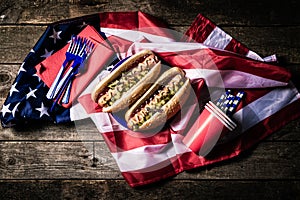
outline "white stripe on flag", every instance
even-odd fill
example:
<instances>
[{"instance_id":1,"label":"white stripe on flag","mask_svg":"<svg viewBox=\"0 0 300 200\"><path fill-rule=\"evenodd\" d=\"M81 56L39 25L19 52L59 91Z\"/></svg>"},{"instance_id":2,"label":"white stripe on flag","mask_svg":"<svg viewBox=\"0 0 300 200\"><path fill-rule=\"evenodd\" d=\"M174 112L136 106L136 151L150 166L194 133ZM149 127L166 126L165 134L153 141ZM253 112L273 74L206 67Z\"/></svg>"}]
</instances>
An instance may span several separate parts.
<instances>
[{"instance_id":1,"label":"white stripe on flag","mask_svg":"<svg viewBox=\"0 0 300 200\"><path fill-rule=\"evenodd\" d=\"M167 37L157 35L149 34L151 33L146 33L147 29L148 28L140 29L139 31L135 30L131 30L112 28L101 28L101 32L104 32L108 38L111 35L119 37L129 41L136 42L143 41L141 40L146 39L150 41L151 42L174 42L174 39ZM164 29L162 28L156 28L161 31ZM152 31L156 29L155 28L151 28ZM169 31L167 28L166 31Z\"/></svg>"},{"instance_id":2,"label":"white stripe on flag","mask_svg":"<svg viewBox=\"0 0 300 200\"><path fill-rule=\"evenodd\" d=\"M73 121L84 119L88 118L89 116L82 105L79 103L75 103L77 104L73 104L70 109L70 120ZM98 82L106 76L109 72L105 70L103 70L97 77L92 80L85 90L81 93L79 97L85 95L91 95L91 94Z\"/></svg>"},{"instance_id":3,"label":"white stripe on flag","mask_svg":"<svg viewBox=\"0 0 300 200\"><path fill-rule=\"evenodd\" d=\"M274 54L263 58L264 61L267 62L277 62L277 56Z\"/></svg>"},{"instance_id":4,"label":"white stripe on flag","mask_svg":"<svg viewBox=\"0 0 300 200\"><path fill-rule=\"evenodd\" d=\"M180 56L180 52L192 50L208 49L208 47L200 43L194 43L178 42L166 43L162 42L152 43L142 43L136 42L138 43L133 43L133 44L129 50L130 51L132 52L133 50L136 52L140 51L144 49L148 49L158 53L167 52L174 52L175 54L177 51Z\"/></svg>"},{"instance_id":5,"label":"white stripe on flag","mask_svg":"<svg viewBox=\"0 0 300 200\"><path fill-rule=\"evenodd\" d=\"M260 122L274 114L282 109L288 105L294 102L300 98L300 96L296 88L292 87L282 88L277 88L268 93L255 101L244 107L233 115L233 118L239 122L240 123L242 123L242 131L240 132L244 132L256 124Z\"/></svg>"},{"instance_id":6,"label":"white stripe on flag","mask_svg":"<svg viewBox=\"0 0 300 200\"><path fill-rule=\"evenodd\" d=\"M162 168L172 163L169 162L163 162L169 159L187 152L192 151L182 143L182 135L178 134L171 134L172 141L166 144L148 145L122 152L112 153L113 157L114 157L119 167L122 172L133 171L137 171L141 173L157 170ZM137 160L139 162L133 162Z\"/></svg>"},{"instance_id":7,"label":"white stripe on flag","mask_svg":"<svg viewBox=\"0 0 300 200\"><path fill-rule=\"evenodd\" d=\"M152 43L143 43L137 42L132 44L132 45L128 50L129 53L134 51L135 52L142 51L140 50L146 49L153 50L151 51L158 52L178 52L179 55L181 51L197 50L204 49L208 49L225 50L223 49L217 49L219 48L213 46L211 47L203 43L194 43L178 42L166 43L162 42ZM257 54L249 49L249 52L244 56L255 60L267 62L275 62L278 60L277 59L276 55L273 55L262 58Z\"/></svg>"},{"instance_id":8,"label":"white stripe on flag","mask_svg":"<svg viewBox=\"0 0 300 200\"><path fill-rule=\"evenodd\" d=\"M235 70L218 70L216 66L215 68L217 69L201 69L201 67L197 68L195 65L196 69L185 69L186 75L192 82L201 78L205 79L206 85L209 87L235 88L264 88L271 87L286 86L287 84L286 82L282 82L257 76L256 75L244 72Z\"/></svg>"},{"instance_id":9,"label":"white stripe on flag","mask_svg":"<svg viewBox=\"0 0 300 200\"><path fill-rule=\"evenodd\" d=\"M83 106L79 103L75 103L77 104L72 104L72 106L70 108L70 120L73 121L85 119L89 117L88 113L86 111Z\"/></svg>"},{"instance_id":10,"label":"white stripe on flag","mask_svg":"<svg viewBox=\"0 0 300 200\"><path fill-rule=\"evenodd\" d=\"M195 43L177 42L167 43L163 42L149 43L144 43L136 42L132 44L132 45L128 50L129 54L131 52L136 52L140 51L144 49L148 49L158 53L165 52L177 52L180 56L180 52L194 50L209 49L214 50L225 50L223 49L219 49L215 47L210 47L207 45L203 43ZM249 50L247 54L245 56L252 59L267 62L273 62L277 61L276 55L273 55L265 57L264 59L254 52L250 50Z\"/></svg>"},{"instance_id":11,"label":"white stripe on flag","mask_svg":"<svg viewBox=\"0 0 300 200\"><path fill-rule=\"evenodd\" d=\"M222 30L218 27L215 27L214 29L206 39L203 43L204 44L208 46L209 46L220 49L225 49L232 39L232 37L231 36L227 34Z\"/></svg>"},{"instance_id":12,"label":"white stripe on flag","mask_svg":"<svg viewBox=\"0 0 300 200\"><path fill-rule=\"evenodd\" d=\"M258 54L250 50L249 50L247 54L246 53L246 57L251 58L255 60L264 61Z\"/></svg>"},{"instance_id":13,"label":"white stripe on flag","mask_svg":"<svg viewBox=\"0 0 300 200\"><path fill-rule=\"evenodd\" d=\"M128 130L127 128L122 126L119 122L117 122L111 114L102 112L97 112L99 113L94 113L90 114L91 119L92 119L100 133L104 133L116 131L121 131Z\"/></svg>"},{"instance_id":14,"label":"white stripe on flag","mask_svg":"<svg viewBox=\"0 0 300 200\"><path fill-rule=\"evenodd\" d=\"M195 103L188 105L188 108L186 108L182 109L179 113L174 116L174 118L169 124L172 129L172 130L176 131L180 131L185 129L185 128L188 124L192 116L195 111L199 111L200 109L198 104L196 101L197 101L196 96L191 98L196 98L194 99Z\"/></svg>"}]
</instances>

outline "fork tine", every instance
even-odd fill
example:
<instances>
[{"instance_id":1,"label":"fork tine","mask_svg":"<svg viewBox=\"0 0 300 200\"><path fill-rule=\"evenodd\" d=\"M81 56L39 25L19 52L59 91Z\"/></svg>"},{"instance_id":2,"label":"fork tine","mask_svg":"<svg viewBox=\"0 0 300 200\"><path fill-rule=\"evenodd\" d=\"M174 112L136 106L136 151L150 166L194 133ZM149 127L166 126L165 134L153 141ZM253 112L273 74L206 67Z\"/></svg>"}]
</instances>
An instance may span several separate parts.
<instances>
[{"instance_id":1,"label":"fork tine","mask_svg":"<svg viewBox=\"0 0 300 200\"><path fill-rule=\"evenodd\" d=\"M85 43L86 44L85 53L88 54L89 53L90 45L89 47L90 43L90 40L86 40Z\"/></svg>"},{"instance_id":2,"label":"fork tine","mask_svg":"<svg viewBox=\"0 0 300 200\"><path fill-rule=\"evenodd\" d=\"M79 39L80 38L76 37L75 47L74 52L75 55L78 55L79 43Z\"/></svg>"},{"instance_id":3,"label":"fork tine","mask_svg":"<svg viewBox=\"0 0 300 200\"><path fill-rule=\"evenodd\" d=\"M89 41L89 53L91 53L91 52L94 48L95 44L93 42Z\"/></svg>"},{"instance_id":4,"label":"fork tine","mask_svg":"<svg viewBox=\"0 0 300 200\"><path fill-rule=\"evenodd\" d=\"M94 47L94 43L92 42L90 41L92 40L88 40L87 44L86 53L88 57L92 51Z\"/></svg>"},{"instance_id":5,"label":"fork tine","mask_svg":"<svg viewBox=\"0 0 300 200\"><path fill-rule=\"evenodd\" d=\"M75 54L77 45L77 38L78 37L74 36L73 41L72 54Z\"/></svg>"},{"instance_id":6,"label":"fork tine","mask_svg":"<svg viewBox=\"0 0 300 200\"><path fill-rule=\"evenodd\" d=\"M72 38L70 46L70 51L67 52L74 53L76 38L75 36L72 36Z\"/></svg>"},{"instance_id":7,"label":"fork tine","mask_svg":"<svg viewBox=\"0 0 300 200\"><path fill-rule=\"evenodd\" d=\"M72 40L72 38L69 45L69 46L67 50L67 52L70 52L72 48L73 45L72 42L73 44Z\"/></svg>"},{"instance_id":8,"label":"fork tine","mask_svg":"<svg viewBox=\"0 0 300 200\"><path fill-rule=\"evenodd\" d=\"M85 54L86 44L86 39L82 40L84 41L81 41L81 46L82 46L78 55L81 56L83 56L84 52Z\"/></svg>"}]
</instances>

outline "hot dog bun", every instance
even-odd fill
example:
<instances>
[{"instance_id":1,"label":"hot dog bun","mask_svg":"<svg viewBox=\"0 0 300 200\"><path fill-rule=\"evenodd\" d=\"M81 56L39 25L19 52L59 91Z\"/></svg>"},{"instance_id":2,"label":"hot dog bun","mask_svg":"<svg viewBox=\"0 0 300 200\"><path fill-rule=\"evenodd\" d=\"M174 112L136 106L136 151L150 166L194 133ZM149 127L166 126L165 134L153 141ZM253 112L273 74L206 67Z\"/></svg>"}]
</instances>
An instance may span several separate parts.
<instances>
[{"instance_id":1,"label":"hot dog bun","mask_svg":"<svg viewBox=\"0 0 300 200\"><path fill-rule=\"evenodd\" d=\"M167 120L174 116L181 108L183 104L189 96L191 90L191 86L188 78L186 78L183 70L177 67L173 67L162 74L159 78L140 99L133 104L125 114L125 119L129 128L135 131L140 131L152 129L160 126L165 124Z\"/></svg>"},{"instance_id":2,"label":"hot dog bun","mask_svg":"<svg viewBox=\"0 0 300 200\"><path fill-rule=\"evenodd\" d=\"M102 107L103 112L116 112L121 110L127 107L135 102L151 85L151 81L159 76L161 68L161 63L151 50L144 50L140 52L133 55L125 61L105 78L98 83L94 90L91 94L91 98L96 102Z\"/></svg>"}]
</instances>

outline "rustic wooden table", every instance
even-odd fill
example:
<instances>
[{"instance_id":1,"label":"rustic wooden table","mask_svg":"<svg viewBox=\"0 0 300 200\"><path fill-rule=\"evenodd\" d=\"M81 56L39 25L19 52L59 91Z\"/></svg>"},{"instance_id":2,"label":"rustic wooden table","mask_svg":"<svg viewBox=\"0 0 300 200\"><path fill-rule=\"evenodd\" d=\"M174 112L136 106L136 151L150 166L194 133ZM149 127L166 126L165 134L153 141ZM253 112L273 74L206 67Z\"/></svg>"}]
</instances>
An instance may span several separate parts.
<instances>
[{"instance_id":1,"label":"rustic wooden table","mask_svg":"<svg viewBox=\"0 0 300 200\"><path fill-rule=\"evenodd\" d=\"M300 199L300 119L289 124L237 158L190 172L184 172L173 178L150 186L137 189L131 189L123 179L103 140L85 140L103 153L96 158L88 151L79 136L75 125L71 123L63 125L43 124L19 130L11 128L0 130L0 199L104 199L108 198L161 199L169 197L173 199L210 199L214 198L239 199L265 198L270 199ZM140 10L162 19L177 31L184 33L197 15L201 13L212 20L230 34L259 54L266 56L275 53L285 61L285 66L291 70L297 87L300 88L299 76L300 72L300 1L276 1L260 0L246 1L222 0L216 1L210 0L206 1L186 0L182 1L156 0L124 1L80 0L30 1L0 0L0 103L3 104L22 61L44 31L49 23L64 19L105 11L135 11ZM96 131L91 122L86 121L91 124L91 130L86 130L86 134L91 134Z\"/></svg>"}]
</instances>

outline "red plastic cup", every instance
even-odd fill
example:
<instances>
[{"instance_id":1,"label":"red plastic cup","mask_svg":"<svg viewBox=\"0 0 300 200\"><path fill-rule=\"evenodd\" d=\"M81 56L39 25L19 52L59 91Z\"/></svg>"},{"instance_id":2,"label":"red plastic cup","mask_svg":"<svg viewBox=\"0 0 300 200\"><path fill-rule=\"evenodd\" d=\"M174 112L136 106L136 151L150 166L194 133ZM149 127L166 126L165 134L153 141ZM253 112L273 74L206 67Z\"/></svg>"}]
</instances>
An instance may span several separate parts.
<instances>
[{"instance_id":1,"label":"red plastic cup","mask_svg":"<svg viewBox=\"0 0 300 200\"><path fill-rule=\"evenodd\" d=\"M222 132L226 129L226 131L232 131L236 128L237 124L233 121L220 109L214 104L211 101L206 104L204 109L191 128L183 139L183 143L191 149L191 150L199 155L204 156L208 154L216 144L220 137Z\"/></svg>"}]
</instances>

